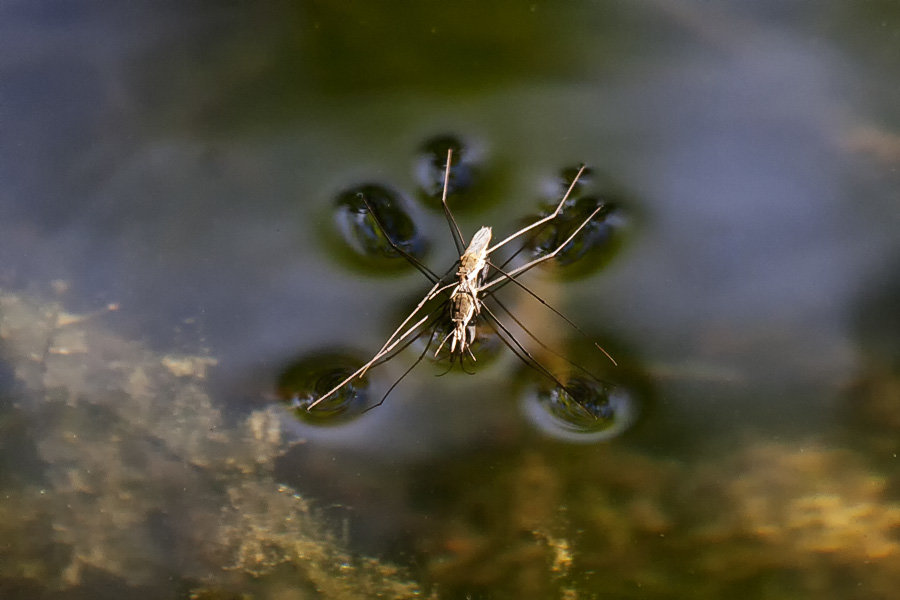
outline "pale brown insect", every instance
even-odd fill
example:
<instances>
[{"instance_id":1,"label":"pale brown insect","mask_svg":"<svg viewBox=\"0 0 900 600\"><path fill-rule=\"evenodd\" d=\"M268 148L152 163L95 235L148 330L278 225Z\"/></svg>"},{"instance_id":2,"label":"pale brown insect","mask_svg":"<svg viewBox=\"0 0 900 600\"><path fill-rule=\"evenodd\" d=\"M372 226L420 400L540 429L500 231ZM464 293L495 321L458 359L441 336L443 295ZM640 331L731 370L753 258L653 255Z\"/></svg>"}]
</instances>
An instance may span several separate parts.
<instances>
[{"instance_id":1,"label":"pale brown insect","mask_svg":"<svg viewBox=\"0 0 900 600\"><path fill-rule=\"evenodd\" d=\"M442 196L442 207L460 253L457 268L452 280L447 283L394 243L382 226L374 212L370 210L392 247L432 280L434 284L408 316L404 319L379 350L371 359L324 394L308 405L308 411L331 397L352 381L365 375L368 370L404 343L408 343L422 332L422 327L432 315L420 316L425 306L440 295L449 292L449 317L452 325L450 331L443 339L435 352L436 357L449 341L451 359L467 354L475 361L471 346L475 340L475 318L484 311L510 337L521 352L535 363L539 364L515 339L483 302L483 296L504 282L514 282L517 276L545 261L552 259L568 245L605 206L601 204L554 250L507 272L489 262L491 254L511 242L557 217L584 171L582 166L553 212L513 233L491 247L492 228L482 226L474 235L466 248L462 250L462 235L447 202L452 149L448 149ZM498 274L492 279L486 280L492 267ZM595 344L614 364L615 360L599 346ZM552 374L542 368L544 373L562 385ZM556 313L574 326L572 322L550 307ZM522 359L514 347L509 347Z\"/></svg>"}]
</instances>

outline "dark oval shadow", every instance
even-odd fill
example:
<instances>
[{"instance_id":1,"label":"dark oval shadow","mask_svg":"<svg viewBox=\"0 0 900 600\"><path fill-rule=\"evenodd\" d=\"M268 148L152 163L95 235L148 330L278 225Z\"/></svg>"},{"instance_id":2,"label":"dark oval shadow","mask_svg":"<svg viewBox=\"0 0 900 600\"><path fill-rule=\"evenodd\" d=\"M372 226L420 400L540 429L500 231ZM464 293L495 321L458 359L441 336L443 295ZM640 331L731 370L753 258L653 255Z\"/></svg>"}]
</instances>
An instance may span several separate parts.
<instances>
[{"instance_id":1,"label":"dark oval shadow","mask_svg":"<svg viewBox=\"0 0 900 600\"><path fill-rule=\"evenodd\" d=\"M370 276L391 276L414 268L395 246L410 256L420 259L426 255L429 245L410 215L406 202L401 194L388 186L374 183L367 183L349 187L336 194L332 207L333 213L333 228L318 228L320 238L332 257L345 266L356 272Z\"/></svg>"},{"instance_id":2,"label":"dark oval shadow","mask_svg":"<svg viewBox=\"0 0 900 600\"><path fill-rule=\"evenodd\" d=\"M365 363L353 353L341 350L324 350L299 357L282 367L275 384L275 391L277 398L290 408L297 419L307 424L320 425L337 425L346 423L357 418L364 412L369 401L369 383L365 377L349 382L330 398L308 411L310 406Z\"/></svg>"}]
</instances>

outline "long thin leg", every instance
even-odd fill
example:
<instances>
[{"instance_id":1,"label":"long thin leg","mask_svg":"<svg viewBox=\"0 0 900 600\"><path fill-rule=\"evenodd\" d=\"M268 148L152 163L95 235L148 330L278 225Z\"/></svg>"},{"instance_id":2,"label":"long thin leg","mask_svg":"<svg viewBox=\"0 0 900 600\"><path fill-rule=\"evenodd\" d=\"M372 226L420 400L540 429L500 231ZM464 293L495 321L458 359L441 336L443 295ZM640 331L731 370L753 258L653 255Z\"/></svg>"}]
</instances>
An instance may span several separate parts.
<instances>
[{"instance_id":1,"label":"long thin leg","mask_svg":"<svg viewBox=\"0 0 900 600\"><path fill-rule=\"evenodd\" d=\"M440 373L436 374L436 377L442 377L448 373L452 370L455 363L456 354L450 354L449 360L449 364L446 370L445 370Z\"/></svg>"},{"instance_id":2,"label":"long thin leg","mask_svg":"<svg viewBox=\"0 0 900 600\"><path fill-rule=\"evenodd\" d=\"M509 338L507 341L498 331L498 336L517 357L525 364L541 373L553 381L572 398L576 405L584 414L593 419L599 418L576 400L573 393L566 384L565 384L543 365L525 348L521 344L515 337L490 310L487 306L483 306L488 316Z\"/></svg>"},{"instance_id":3,"label":"long thin leg","mask_svg":"<svg viewBox=\"0 0 900 600\"><path fill-rule=\"evenodd\" d=\"M407 252L392 240L390 235L380 220L370 204L363 194L359 193L361 198L372 215L377 225L393 249L399 253L428 278L431 283L435 283L443 280L456 271L457 265L455 264L448 269L443 275L439 276L415 257Z\"/></svg>"},{"instance_id":4,"label":"long thin leg","mask_svg":"<svg viewBox=\"0 0 900 600\"><path fill-rule=\"evenodd\" d=\"M582 165L566 192L554 211L550 214L510 235L506 238L492 246L487 251L488 255L502 246L533 229L553 219L558 215L574 188L586 167Z\"/></svg>"},{"instance_id":5,"label":"long thin leg","mask_svg":"<svg viewBox=\"0 0 900 600\"><path fill-rule=\"evenodd\" d=\"M493 299L499 308L521 328L531 339L545 350L591 378L603 384L603 380L596 376L585 368L570 360L567 357L545 344L532 333L515 315L512 311L496 298Z\"/></svg>"},{"instance_id":6,"label":"long thin leg","mask_svg":"<svg viewBox=\"0 0 900 600\"><path fill-rule=\"evenodd\" d=\"M395 346L392 350L384 354L374 363L370 365L369 369L375 368L393 359L398 354L403 351L409 346L417 340L420 336L413 336L399 346ZM448 301L444 301L433 311L427 316L431 317L437 315L431 322L424 325L423 330L428 328L437 327L439 321L443 319L443 314Z\"/></svg>"},{"instance_id":7,"label":"long thin leg","mask_svg":"<svg viewBox=\"0 0 900 600\"><path fill-rule=\"evenodd\" d=\"M488 261L488 264L494 269L500 273L503 278L503 282L497 285L495 290L487 292L499 305L500 303L494 292L500 289L507 283L512 283L522 289L554 313L565 321L586 339L590 340L615 366L618 366L614 358L602 347L595 341L591 340L589 336L575 323L554 307L548 303L526 286L511 276L501 268ZM514 320L516 319L512 314L507 311Z\"/></svg>"},{"instance_id":8,"label":"long thin leg","mask_svg":"<svg viewBox=\"0 0 900 600\"><path fill-rule=\"evenodd\" d=\"M445 171L442 195L442 207L453 237L459 255L462 256L465 249L465 243L459 227L449 208L447 200L452 153L452 148L448 148L447 161Z\"/></svg>"},{"instance_id":9,"label":"long thin leg","mask_svg":"<svg viewBox=\"0 0 900 600\"><path fill-rule=\"evenodd\" d=\"M392 248L422 273L433 283L438 281L440 277L424 264L393 241L388 230L384 226L370 203L363 193L359 193L359 197L364 203L370 214Z\"/></svg>"},{"instance_id":10,"label":"long thin leg","mask_svg":"<svg viewBox=\"0 0 900 600\"><path fill-rule=\"evenodd\" d=\"M392 240L390 234L381 222L376 213L364 194L359 194L373 218L392 248L404 257L429 279L435 286L416 308L388 339L379 351L380 354L388 346L403 327L427 301L433 298L443 290L439 289L435 290L438 285L456 269L456 265L452 266L443 276L439 276L432 271L425 265L415 257L407 252ZM367 369L360 374L360 376L364 375Z\"/></svg>"},{"instance_id":11,"label":"long thin leg","mask_svg":"<svg viewBox=\"0 0 900 600\"><path fill-rule=\"evenodd\" d=\"M567 389L565 384L535 358L515 337L487 306L482 306L488 317L495 326L499 328L498 336L510 349L515 355L527 365L535 369L559 385L562 389ZM510 340L505 339L500 333L501 330Z\"/></svg>"},{"instance_id":12,"label":"long thin leg","mask_svg":"<svg viewBox=\"0 0 900 600\"><path fill-rule=\"evenodd\" d=\"M385 355L398 345L407 337L416 331L428 319L430 315L426 315L400 336L391 344L377 353L371 360L343 380L322 396L316 400L307 407L307 411L312 410L315 406L324 401L333 395L345 385L354 379L363 375L368 368L369 368Z\"/></svg>"},{"instance_id":13,"label":"long thin leg","mask_svg":"<svg viewBox=\"0 0 900 600\"><path fill-rule=\"evenodd\" d=\"M573 233L552 252L535 259L510 271L479 287L478 292L484 292L498 285L498 283L507 279L513 279L518 275L532 268L545 261L555 257L566 246L573 240L604 207L602 203L585 219Z\"/></svg>"},{"instance_id":14,"label":"long thin leg","mask_svg":"<svg viewBox=\"0 0 900 600\"><path fill-rule=\"evenodd\" d=\"M475 370L470 371L466 368L465 363L465 354L460 353L459 358L460 367L462 371L469 375L475 375ZM475 357L471 350L470 346L466 345L466 350L468 351L468 355L472 358L473 363L478 362ZM475 368L473 364L473 369Z\"/></svg>"},{"instance_id":15,"label":"long thin leg","mask_svg":"<svg viewBox=\"0 0 900 600\"><path fill-rule=\"evenodd\" d=\"M528 244L527 240L506 258L499 267L504 268L511 262L521 253L527 248ZM533 240L549 224L549 221L544 223L533 231L529 237Z\"/></svg>"},{"instance_id":16,"label":"long thin leg","mask_svg":"<svg viewBox=\"0 0 900 600\"><path fill-rule=\"evenodd\" d=\"M403 321L391 335L384 344L377 354L383 354L386 347L391 344L394 339L408 322L423 308L426 303L442 292L452 288L457 284L453 283L441 286L441 281L437 281L434 285L414 309ZM363 375L368 367L362 370Z\"/></svg>"},{"instance_id":17,"label":"long thin leg","mask_svg":"<svg viewBox=\"0 0 900 600\"><path fill-rule=\"evenodd\" d=\"M367 408L362 412L367 412L383 404L386 399L390 394L405 377L421 362L429 350L433 340L434 334L434 330L437 326L436 324L424 349L417 358L389 388L382 397L380 401L374 405Z\"/></svg>"}]
</instances>

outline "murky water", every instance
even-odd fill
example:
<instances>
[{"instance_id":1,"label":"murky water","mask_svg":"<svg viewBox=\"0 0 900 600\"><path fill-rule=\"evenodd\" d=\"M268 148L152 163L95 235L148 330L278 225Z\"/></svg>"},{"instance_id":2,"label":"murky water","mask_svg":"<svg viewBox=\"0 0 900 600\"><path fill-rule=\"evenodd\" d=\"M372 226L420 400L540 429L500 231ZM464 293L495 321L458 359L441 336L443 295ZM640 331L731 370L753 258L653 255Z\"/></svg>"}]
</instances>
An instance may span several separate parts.
<instances>
[{"instance_id":1,"label":"murky water","mask_svg":"<svg viewBox=\"0 0 900 600\"><path fill-rule=\"evenodd\" d=\"M900 119L900 11L890 3L645 2L415 3L399 8L363 3L217 3L5 2L0 10L0 487L0 596L7 598L146 597L253 598L360 597L511 598L891 598L900 584L900 358L898 314ZM554 208L580 163L590 167L565 215L516 258L522 261L552 250L601 201L608 207L552 269L535 268L521 282L578 326L578 330L516 285L504 285L497 317L550 373L570 373L581 403L521 361L486 327L479 331L478 361L453 368L430 356L442 337L441 324L370 372L318 417L297 412L374 354L432 284L387 243L377 220L397 234L396 243L440 276L459 255L440 207L442 155L450 145L461 160L451 177L450 202L464 237L489 224L497 241Z\"/></svg>"}]
</instances>

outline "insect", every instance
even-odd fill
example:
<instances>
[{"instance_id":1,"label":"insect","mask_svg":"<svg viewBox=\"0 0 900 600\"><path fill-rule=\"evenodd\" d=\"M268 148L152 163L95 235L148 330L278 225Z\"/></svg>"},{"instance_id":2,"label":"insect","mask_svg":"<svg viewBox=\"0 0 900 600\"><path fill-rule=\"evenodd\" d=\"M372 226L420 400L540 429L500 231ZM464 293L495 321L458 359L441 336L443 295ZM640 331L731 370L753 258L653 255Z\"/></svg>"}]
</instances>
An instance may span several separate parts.
<instances>
[{"instance_id":1,"label":"insect","mask_svg":"<svg viewBox=\"0 0 900 600\"><path fill-rule=\"evenodd\" d=\"M601 202L556 249L508 271L504 269L506 263L495 265L490 258L494 252L551 221L559 215L585 169L581 167L554 211L491 245L492 227L480 227L467 246L447 202L453 148L448 151L443 184L441 204L460 258L444 276L439 276L394 242L365 197L361 197L391 247L425 275L434 284L417 305L400 324L370 360L307 406L309 411L333 396L355 379L363 377L369 369L385 361L417 339L423 332L432 329L432 334L423 352L407 371L391 386L380 402L370 408L380 405L401 380L418 364L428 351L442 319L449 316L449 331L440 342L435 352L436 357L447 347L451 362L458 359L461 364L465 356L477 361L471 347L476 338L475 322L478 317L484 316L505 335L500 339L524 362L555 381L561 388L566 389L565 384L546 368L519 342L484 301L486 296L493 296L496 290L509 283L513 283L533 296L581 333L575 324L516 280L518 276L540 264L553 258L572 242L576 237L604 207ZM425 311L427 304L442 296L447 298L436 311ZM531 335L498 299L494 298L503 311L514 319L525 331ZM615 360L595 342L596 347L615 364ZM492 270L496 275L489 279Z\"/></svg>"}]
</instances>

